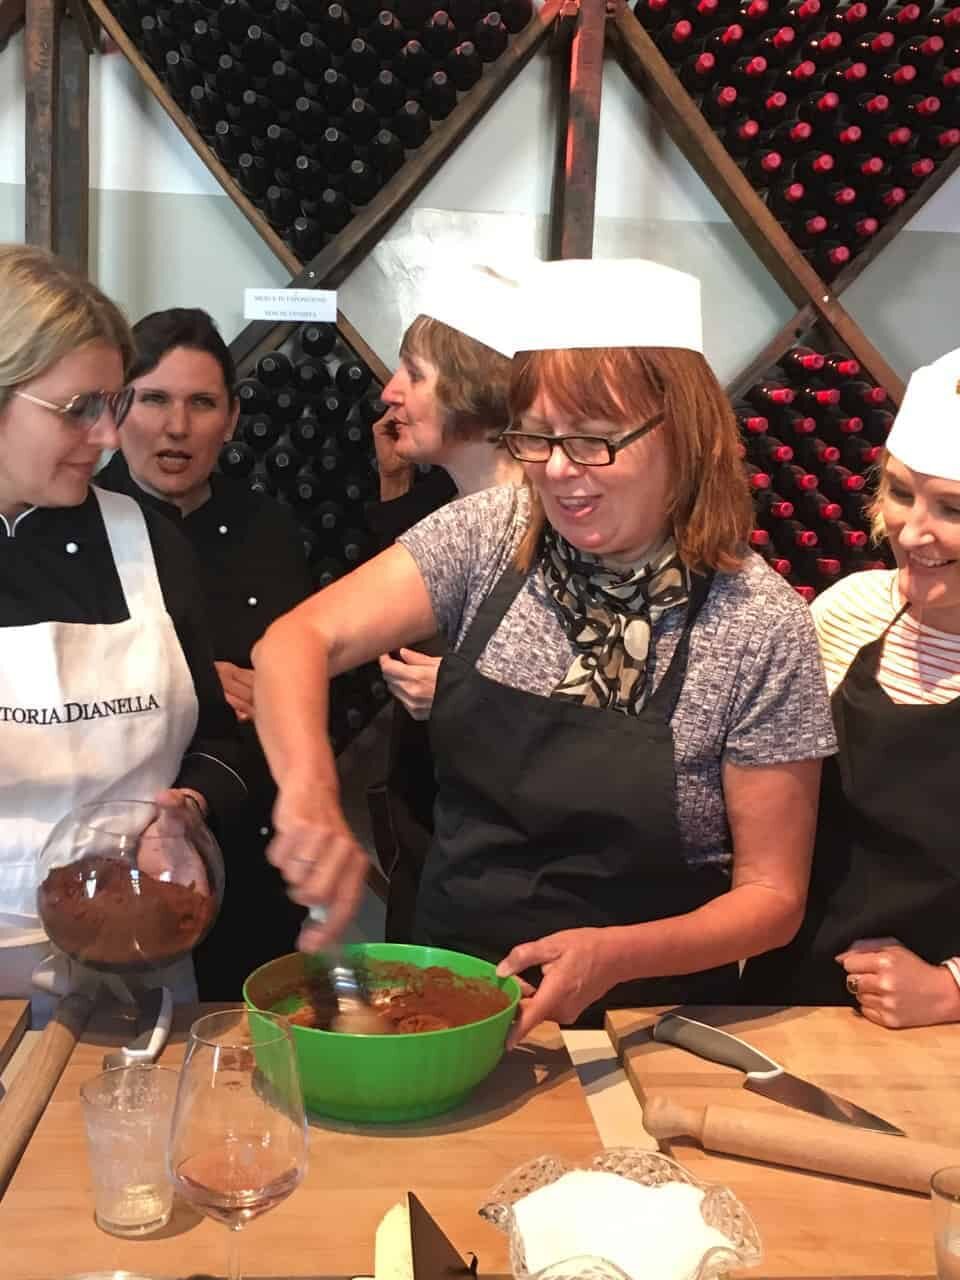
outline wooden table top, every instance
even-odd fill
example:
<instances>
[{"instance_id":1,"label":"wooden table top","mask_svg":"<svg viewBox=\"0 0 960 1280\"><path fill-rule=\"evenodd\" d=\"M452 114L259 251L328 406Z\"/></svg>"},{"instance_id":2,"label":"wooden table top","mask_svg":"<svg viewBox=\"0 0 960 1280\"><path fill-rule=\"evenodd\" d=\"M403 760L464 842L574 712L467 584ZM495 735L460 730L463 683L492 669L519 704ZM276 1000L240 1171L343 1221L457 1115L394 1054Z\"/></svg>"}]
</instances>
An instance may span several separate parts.
<instances>
[{"instance_id":1,"label":"wooden table top","mask_svg":"<svg viewBox=\"0 0 960 1280\"><path fill-rule=\"evenodd\" d=\"M0 1001L0 1071L3 1071L29 1026L29 1002L21 1000L8 999Z\"/></svg>"},{"instance_id":2,"label":"wooden table top","mask_svg":"<svg viewBox=\"0 0 960 1280\"><path fill-rule=\"evenodd\" d=\"M921 1196L703 1151L689 1140L676 1140L663 1149L700 1178L726 1184L740 1197L757 1222L765 1251L757 1275L776 1277L870 1277L931 1275L934 1271L930 1204ZM715 1008L688 1012L747 1040L789 1070L863 1106L903 1129L912 1138L960 1146L960 1116L955 1105L960 1074L960 1031L951 1026L891 1031L873 1025L848 1008L753 1009ZM608 1028L642 1104L647 1095L662 1094L688 1105L721 1104L777 1112L784 1108L741 1087L742 1073L652 1040L650 1032L659 1010L622 1011L608 1015Z\"/></svg>"},{"instance_id":3,"label":"wooden table top","mask_svg":"<svg viewBox=\"0 0 960 1280\"><path fill-rule=\"evenodd\" d=\"M381 1217L409 1189L416 1193L462 1255L475 1251L484 1277L509 1273L506 1238L476 1213L496 1183L521 1163L546 1152L581 1161L602 1147L579 1083L556 1025L547 1024L527 1044L507 1056L465 1105L434 1120L407 1125L361 1127L318 1119L310 1125L310 1169L304 1182L288 1200L244 1229L241 1238L241 1267L245 1278L372 1275L375 1230ZM4 1280L53 1280L88 1271L119 1269L160 1277L181 1277L198 1273L225 1274L226 1229L178 1204L168 1227L149 1238L129 1242L103 1232L96 1227L79 1097L79 1084L100 1070L104 1049L122 1041L96 1027L79 1042L0 1205L0 1274ZM197 1010L184 1010L176 1033L159 1061L176 1066L181 1061L186 1030Z\"/></svg>"}]
</instances>

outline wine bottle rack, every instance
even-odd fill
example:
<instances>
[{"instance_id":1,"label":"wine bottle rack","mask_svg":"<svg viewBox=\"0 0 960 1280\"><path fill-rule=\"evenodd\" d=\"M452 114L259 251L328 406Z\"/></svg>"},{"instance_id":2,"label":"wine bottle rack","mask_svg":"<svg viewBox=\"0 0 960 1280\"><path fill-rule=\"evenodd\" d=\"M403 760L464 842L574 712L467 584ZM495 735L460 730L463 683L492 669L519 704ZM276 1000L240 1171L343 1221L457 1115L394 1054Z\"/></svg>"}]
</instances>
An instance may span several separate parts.
<instances>
[{"instance_id":1,"label":"wine bottle rack","mask_svg":"<svg viewBox=\"0 0 960 1280\"><path fill-rule=\"evenodd\" d=\"M914 193L945 180L960 154L960 8L929 0L916 4L832 3L827 0L748 0L735 4L703 0L635 0L634 12L742 171L822 279L832 284L870 247L875 236L898 215Z\"/></svg>"}]
</instances>

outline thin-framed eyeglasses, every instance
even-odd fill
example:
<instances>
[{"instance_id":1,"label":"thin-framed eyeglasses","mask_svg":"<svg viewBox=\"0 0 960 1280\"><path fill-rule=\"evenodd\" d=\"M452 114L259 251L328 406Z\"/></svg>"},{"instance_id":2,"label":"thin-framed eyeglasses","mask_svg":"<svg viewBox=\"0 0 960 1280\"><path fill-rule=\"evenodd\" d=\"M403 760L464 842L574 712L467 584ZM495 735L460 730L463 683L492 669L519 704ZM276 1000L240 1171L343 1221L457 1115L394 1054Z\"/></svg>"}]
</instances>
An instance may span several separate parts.
<instances>
[{"instance_id":1,"label":"thin-framed eyeglasses","mask_svg":"<svg viewBox=\"0 0 960 1280\"><path fill-rule=\"evenodd\" d=\"M128 414L134 398L134 388L128 387L116 392L109 392L102 390L77 393L65 404L58 404L19 390L14 390L14 395L69 419L73 424L88 430L94 426L109 408L115 427L120 427Z\"/></svg>"},{"instance_id":2,"label":"thin-framed eyeglasses","mask_svg":"<svg viewBox=\"0 0 960 1280\"><path fill-rule=\"evenodd\" d=\"M509 428L502 432L500 437L513 457L522 462L545 463L551 459L555 447L559 447L571 462L580 466L610 466L620 451L646 435L663 422L665 414L661 411L632 431L615 441L601 436L577 434L553 435L535 433Z\"/></svg>"}]
</instances>

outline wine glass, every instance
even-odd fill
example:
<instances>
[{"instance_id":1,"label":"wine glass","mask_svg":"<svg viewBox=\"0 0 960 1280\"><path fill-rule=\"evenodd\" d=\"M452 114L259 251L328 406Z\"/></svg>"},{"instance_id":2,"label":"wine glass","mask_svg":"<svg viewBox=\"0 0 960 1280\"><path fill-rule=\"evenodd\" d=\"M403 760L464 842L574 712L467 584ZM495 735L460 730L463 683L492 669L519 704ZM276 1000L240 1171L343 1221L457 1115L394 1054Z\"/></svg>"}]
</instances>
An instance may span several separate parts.
<instances>
[{"instance_id":1,"label":"wine glass","mask_svg":"<svg viewBox=\"0 0 960 1280\"><path fill-rule=\"evenodd\" d=\"M180 1079L171 1130L168 1157L170 1175L177 1193L201 1212L229 1227L228 1280L239 1280L238 1232L247 1222L279 1204L297 1188L307 1169L307 1132L301 1089L289 1024L284 1017L259 1011L231 1010L207 1015L193 1023Z\"/></svg>"}]
</instances>

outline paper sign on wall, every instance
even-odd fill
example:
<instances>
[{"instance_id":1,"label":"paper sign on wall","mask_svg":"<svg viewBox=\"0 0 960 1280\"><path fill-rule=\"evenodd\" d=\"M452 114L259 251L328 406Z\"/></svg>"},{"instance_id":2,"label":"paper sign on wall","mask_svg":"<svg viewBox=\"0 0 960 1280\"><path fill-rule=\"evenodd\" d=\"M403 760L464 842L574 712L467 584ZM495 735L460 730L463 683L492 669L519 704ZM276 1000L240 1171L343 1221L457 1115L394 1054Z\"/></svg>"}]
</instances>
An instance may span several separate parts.
<instances>
[{"instance_id":1,"label":"paper sign on wall","mask_svg":"<svg viewBox=\"0 0 960 1280\"><path fill-rule=\"evenodd\" d=\"M244 318L248 320L265 320L279 322L311 322L316 323L335 322L337 317L337 292L333 290L296 289L290 288L270 289L244 288Z\"/></svg>"}]
</instances>

